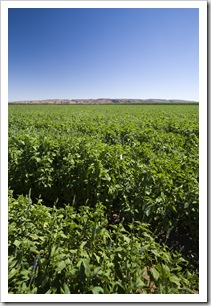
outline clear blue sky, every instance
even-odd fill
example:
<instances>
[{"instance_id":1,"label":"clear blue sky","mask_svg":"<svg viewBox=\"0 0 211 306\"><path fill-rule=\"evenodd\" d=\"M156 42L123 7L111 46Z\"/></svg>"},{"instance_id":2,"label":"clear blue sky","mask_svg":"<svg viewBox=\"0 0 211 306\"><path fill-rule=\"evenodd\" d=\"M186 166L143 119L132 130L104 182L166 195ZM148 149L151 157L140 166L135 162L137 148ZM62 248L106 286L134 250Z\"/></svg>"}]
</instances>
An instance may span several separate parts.
<instances>
[{"instance_id":1,"label":"clear blue sky","mask_svg":"<svg viewBox=\"0 0 211 306\"><path fill-rule=\"evenodd\" d=\"M9 8L9 101L60 98L72 99L77 98L154 98L198 100L199 62L199 22L198 9L131 9L16 9Z\"/></svg>"}]
</instances>

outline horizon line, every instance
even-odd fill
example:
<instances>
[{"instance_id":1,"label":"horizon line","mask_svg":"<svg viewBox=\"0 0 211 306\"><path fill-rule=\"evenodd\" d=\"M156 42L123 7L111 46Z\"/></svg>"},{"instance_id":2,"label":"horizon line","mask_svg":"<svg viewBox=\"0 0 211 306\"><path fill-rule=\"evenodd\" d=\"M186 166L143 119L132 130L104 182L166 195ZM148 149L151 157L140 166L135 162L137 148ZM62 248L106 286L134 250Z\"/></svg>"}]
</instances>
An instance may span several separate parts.
<instances>
[{"instance_id":1,"label":"horizon line","mask_svg":"<svg viewBox=\"0 0 211 306\"><path fill-rule=\"evenodd\" d=\"M73 99L67 98L53 98L35 99L30 99L22 100L24 99L18 100L9 100L8 103L23 102L43 101L65 101L63 100L70 101L74 101L87 100L91 100L95 101L100 100L122 100L127 101L131 100L136 101L136 100L143 101L153 100L164 101L180 101L195 102L199 102L199 101L187 99L182 99L172 98L168 99L164 98L104 98L100 97L102 98L71 98Z\"/></svg>"}]
</instances>

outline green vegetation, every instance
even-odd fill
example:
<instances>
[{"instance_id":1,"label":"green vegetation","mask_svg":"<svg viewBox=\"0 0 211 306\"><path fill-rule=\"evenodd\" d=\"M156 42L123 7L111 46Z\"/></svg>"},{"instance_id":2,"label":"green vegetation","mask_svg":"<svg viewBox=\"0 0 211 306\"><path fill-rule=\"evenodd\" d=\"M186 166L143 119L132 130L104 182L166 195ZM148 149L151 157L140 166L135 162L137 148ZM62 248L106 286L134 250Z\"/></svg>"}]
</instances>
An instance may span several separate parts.
<instances>
[{"instance_id":1,"label":"green vegetation","mask_svg":"<svg viewBox=\"0 0 211 306\"><path fill-rule=\"evenodd\" d=\"M198 293L198 263L199 217L198 196L199 166L198 151L199 140L198 105L155 105L50 105L16 105L9 108L9 293Z\"/></svg>"}]
</instances>

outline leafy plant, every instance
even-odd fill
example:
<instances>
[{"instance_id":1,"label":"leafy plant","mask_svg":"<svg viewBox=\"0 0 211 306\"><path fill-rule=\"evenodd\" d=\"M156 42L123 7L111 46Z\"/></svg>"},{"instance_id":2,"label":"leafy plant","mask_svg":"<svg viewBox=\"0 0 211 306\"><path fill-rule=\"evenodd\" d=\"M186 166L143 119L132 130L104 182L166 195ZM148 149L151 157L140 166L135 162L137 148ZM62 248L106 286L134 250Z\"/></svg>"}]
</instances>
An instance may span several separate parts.
<instances>
[{"instance_id":1,"label":"leafy plant","mask_svg":"<svg viewBox=\"0 0 211 306\"><path fill-rule=\"evenodd\" d=\"M182 258L180 254L170 252L166 247L155 242L148 224L133 220L127 231L122 223L115 225L109 224L108 220L105 215L105 208L101 203L97 203L94 209L83 205L78 213L72 206L68 205L64 208L48 208L42 204L41 199L36 203L31 204L29 197L19 196L16 201L10 192L9 202L9 293L92 293L96 294L125 293L197 293L197 277L187 269L187 261ZM21 221L21 226L17 226Z\"/></svg>"},{"instance_id":2,"label":"leafy plant","mask_svg":"<svg viewBox=\"0 0 211 306\"><path fill-rule=\"evenodd\" d=\"M58 106L18 106L9 106L9 165L9 188L14 191L9 196L9 276L11 292L38 293L148 293L197 292L199 224L199 167L198 150L199 140L198 105L152 105ZM140 248L147 252L141 253Z\"/></svg>"}]
</instances>

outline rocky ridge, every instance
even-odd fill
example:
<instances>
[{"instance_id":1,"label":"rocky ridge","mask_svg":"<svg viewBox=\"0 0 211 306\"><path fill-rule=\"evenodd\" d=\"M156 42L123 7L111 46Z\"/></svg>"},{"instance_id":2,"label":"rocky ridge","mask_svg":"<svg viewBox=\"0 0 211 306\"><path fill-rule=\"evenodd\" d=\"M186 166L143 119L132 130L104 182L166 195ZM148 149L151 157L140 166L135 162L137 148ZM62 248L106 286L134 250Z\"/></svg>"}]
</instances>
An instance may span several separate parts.
<instances>
[{"instance_id":1,"label":"rocky ridge","mask_svg":"<svg viewBox=\"0 0 211 306\"><path fill-rule=\"evenodd\" d=\"M131 104L135 103L136 104L140 103L145 104L145 103L149 104L160 103L189 103L199 103L195 101L182 100L170 99L172 100L164 99L117 99L103 98L99 98L97 99L54 99L36 100L16 101L12 101L8 103L11 104L60 104L110 104Z\"/></svg>"}]
</instances>

